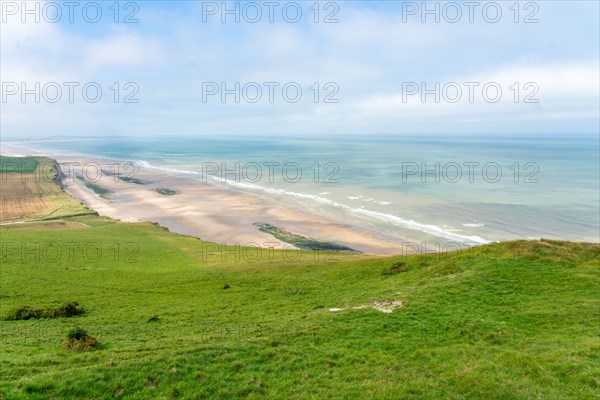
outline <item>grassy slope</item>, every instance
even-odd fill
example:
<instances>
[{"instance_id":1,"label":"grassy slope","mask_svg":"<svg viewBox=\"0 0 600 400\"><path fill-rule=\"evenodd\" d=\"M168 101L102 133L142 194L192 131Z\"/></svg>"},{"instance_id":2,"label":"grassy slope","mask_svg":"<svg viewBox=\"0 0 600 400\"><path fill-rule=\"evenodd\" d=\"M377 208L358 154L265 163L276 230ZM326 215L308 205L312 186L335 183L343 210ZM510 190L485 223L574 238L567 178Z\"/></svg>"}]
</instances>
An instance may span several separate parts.
<instances>
[{"instance_id":1,"label":"grassy slope","mask_svg":"<svg viewBox=\"0 0 600 400\"><path fill-rule=\"evenodd\" d=\"M188 237L173 234L152 224L125 224L97 217L73 217L91 227L50 231L2 230L2 263L0 285L0 314L20 305L51 306L74 300L89 310L84 316L65 319L2 322L0 392L6 398L276 398L424 398L539 399L596 398L600 394L599 367L600 282L598 245L557 242L515 242L483 247L470 252L407 257L409 271L391 276L381 276L382 269L401 259L305 252L260 252L261 260L250 262L257 250L223 248ZM70 353L61 346L68 329L81 325L103 343L102 349L86 353ZM402 300L406 305L388 315L369 308L331 312L327 308L365 305L377 300ZM70 256L67 243L77 246ZM153 316L160 318L157 322L147 322ZM237 262L233 253L243 254Z\"/></svg>"}]
</instances>

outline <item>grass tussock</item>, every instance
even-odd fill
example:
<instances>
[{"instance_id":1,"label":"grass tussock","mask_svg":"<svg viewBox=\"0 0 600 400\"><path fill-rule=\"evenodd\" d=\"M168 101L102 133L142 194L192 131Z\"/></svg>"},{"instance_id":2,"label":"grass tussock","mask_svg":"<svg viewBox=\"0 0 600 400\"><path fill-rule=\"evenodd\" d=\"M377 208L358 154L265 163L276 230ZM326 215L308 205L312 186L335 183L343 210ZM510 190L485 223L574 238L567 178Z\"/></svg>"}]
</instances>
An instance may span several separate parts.
<instances>
[{"instance_id":1,"label":"grass tussock","mask_svg":"<svg viewBox=\"0 0 600 400\"><path fill-rule=\"evenodd\" d=\"M68 318L80 315L85 313L85 309L76 302L68 302L55 308L49 307L42 308L29 306L27 305L18 307L10 311L4 318L4 320L9 321L21 320L40 319L46 318L50 319L55 318Z\"/></svg>"},{"instance_id":2,"label":"grass tussock","mask_svg":"<svg viewBox=\"0 0 600 400\"><path fill-rule=\"evenodd\" d=\"M383 269L381 272L381 275L393 275L408 271L408 266L406 262L397 262L392 265Z\"/></svg>"},{"instance_id":3,"label":"grass tussock","mask_svg":"<svg viewBox=\"0 0 600 400\"><path fill-rule=\"evenodd\" d=\"M89 351L93 350L97 348L99 344L98 340L94 337L88 334L83 328L78 327L69 331L65 340L63 344L68 350L73 351Z\"/></svg>"}]
</instances>

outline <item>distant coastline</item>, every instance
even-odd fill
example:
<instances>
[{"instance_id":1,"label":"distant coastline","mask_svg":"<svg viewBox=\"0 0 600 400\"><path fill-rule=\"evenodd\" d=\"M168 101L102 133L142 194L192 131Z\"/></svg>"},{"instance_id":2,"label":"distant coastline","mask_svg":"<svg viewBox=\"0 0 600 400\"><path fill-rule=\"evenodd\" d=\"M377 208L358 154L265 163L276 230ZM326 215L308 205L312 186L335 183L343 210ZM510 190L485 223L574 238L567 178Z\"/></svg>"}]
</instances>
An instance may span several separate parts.
<instances>
[{"instance_id":1,"label":"distant coastline","mask_svg":"<svg viewBox=\"0 0 600 400\"><path fill-rule=\"evenodd\" d=\"M177 233L189 235L220 244L280 248L297 248L292 244L279 240L267 231L259 229L256 224L265 222L293 234L336 245L346 251L354 249L359 252L378 255L403 254L408 249L400 243L396 243L340 221L326 220L323 215L317 215L306 209L281 205L263 196L257 196L232 190L227 190L186 178L141 168L136 175L136 179L117 179L105 170L101 177L92 181L83 177L80 169L70 167L76 164L83 165L104 165L106 169L113 163L103 159L51 155L57 162L60 184L67 192L101 215L127 222L155 222ZM13 156L25 156L13 151L4 153Z\"/></svg>"},{"instance_id":2,"label":"distant coastline","mask_svg":"<svg viewBox=\"0 0 600 400\"><path fill-rule=\"evenodd\" d=\"M543 142L526 137L510 138L495 137L484 141L463 137L457 151L447 152L449 142L438 136L429 138L410 137L402 139L363 141L357 144L319 138L279 140L274 137L230 140L221 138L175 138L171 139L54 137L50 139L4 142L2 150L20 154L46 155L60 161L132 162L140 168L139 174L122 177L119 187L113 188L90 181L86 191L94 193L93 184L115 192L104 208L122 204L121 190L130 184L150 196L159 195L161 206L166 201L179 202L178 195L165 194L180 191L169 184L169 180L184 180L187 187L207 186L218 193L232 193L264 203L262 209L253 210L258 217L243 224L268 223L292 233L329 241L338 239L333 237L321 238L323 221L379 238L388 243L417 245L424 253L445 247L459 248L499 241L546 238L556 240L597 241L598 217L593 211L598 198L594 159L587 142L573 143L555 136ZM439 163L450 171L453 165L468 163L499 165L504 169L500 182L482 179L480 170L474 183L469 182L466 168L458 183L445 176L403 175L405 161L419 168L431 168ZM204 175L204 163L220 167L222 162L231 170L236 163L246 166L279 163L278 181L270 182L266 167L260 180ZM278 215L268 222L261 218L269 204L318 218L314 223L302 223ZM293 183L281 180L281 166L288 162L303 167L302 181ZM234 215L247 205L234 206L229 201L223 214ZM332 172L336 172L334 185L324 181ZM184 230L203 237L198 226ZM316 164L320 170L319 181L313 182ZM166 182L152 180L153 173L165 178ZM151 185L135 185L136 181L149 181ZM182 196L189 200L191 194L183 192ZM533 172L534 184L527 181ZM339 244L354 248L348 242ZM103 173L111 172L105 165ZM362 151L368 145L369 152Z\"/></svg>"}]
</instances>

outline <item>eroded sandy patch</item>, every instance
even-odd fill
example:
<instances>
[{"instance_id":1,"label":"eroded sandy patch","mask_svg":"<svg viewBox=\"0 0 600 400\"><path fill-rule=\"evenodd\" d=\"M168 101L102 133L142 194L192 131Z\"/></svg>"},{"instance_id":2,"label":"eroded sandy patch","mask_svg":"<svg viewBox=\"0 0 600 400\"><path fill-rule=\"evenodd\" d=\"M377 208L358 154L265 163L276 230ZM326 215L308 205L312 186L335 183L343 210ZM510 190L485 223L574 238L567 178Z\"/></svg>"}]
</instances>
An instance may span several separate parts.
<instances>
[{"instance_id":1,"label":"eroded sandy patch","mask_svg":"<svg viewBox=\"0 0 600 400\"><path fill-rule=\"evenodd\" d=\"M404 305L403 301L397 300L388 301L382 300L377 301L373 301L367 305L362 305L345 308L329 308L329 312L337 312L342 311L347 309L358 310L372 308L381 312L386 313L392 313L395 309L403 307Z\"/></svg>"}]
</instances>

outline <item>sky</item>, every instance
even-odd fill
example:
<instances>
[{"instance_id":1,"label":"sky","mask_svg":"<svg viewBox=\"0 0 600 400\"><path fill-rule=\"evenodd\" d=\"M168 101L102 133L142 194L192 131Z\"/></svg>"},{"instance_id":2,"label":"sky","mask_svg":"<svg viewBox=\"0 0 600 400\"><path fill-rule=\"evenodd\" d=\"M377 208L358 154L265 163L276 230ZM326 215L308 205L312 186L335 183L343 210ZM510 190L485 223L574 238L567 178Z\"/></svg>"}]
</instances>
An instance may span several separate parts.
<instances>
[{"instance_id":1,"label":"sky","mask_svg":"<svg viewBox=\"0 0 600 400\"><path fill-rule=\"evenodd\" d=\"M598 134L600 114L600 3L596 1L499 1L495 2L399 1L237 1L180 1L16 2L2 0L0 34L1 136L15 138L47 136L136 136L245 134L249 135L520 134Z\"/></svg>"}]
</instances>

